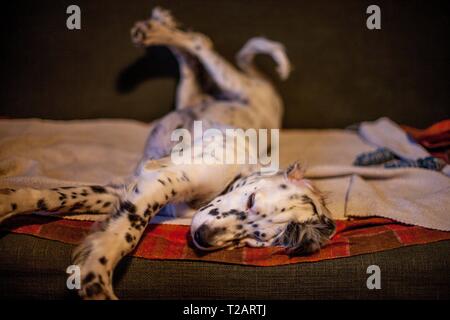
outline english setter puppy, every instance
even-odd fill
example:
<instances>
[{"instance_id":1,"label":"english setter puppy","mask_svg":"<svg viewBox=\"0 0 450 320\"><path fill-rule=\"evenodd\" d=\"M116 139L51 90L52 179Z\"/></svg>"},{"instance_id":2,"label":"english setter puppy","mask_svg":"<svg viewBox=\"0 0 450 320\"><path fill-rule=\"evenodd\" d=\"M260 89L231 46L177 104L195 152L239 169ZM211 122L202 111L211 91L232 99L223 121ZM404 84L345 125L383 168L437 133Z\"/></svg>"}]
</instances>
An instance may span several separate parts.
<instances>
[{"instance_id":1,"label":"english setter puppy","mask_svg":"<svg viewBox=\"0 0 450 320\"><path fill-rule=\"evenodd\" d=\"M175 129L185 129L192 133L196 121L201 121L205 129L212 128L224 132L225 128L256 129L272 129L280 127L282 115L282 101L270 81L255 68L252 58L257 54L268 54L276 61L278 75L285 80L290 73L290 64L282 44L263 38L251 38L236 55L239 71L213 50L212 41L203 34L181 30L169 12L155 7L149 20L137 22L131 31L132 41L140 47L167 46L178 61L180 74L176 95L176 109L158 121L151 130L142 158L131 178L123 185L64 187L42 190L28 188L0 190L0 221L17 214L37 211L108 214L108 218L77 247L73 255L73 263L80 266L82 278L79 294L85 299L116 299L112 284L113 271L118 262L136 247L150 219L169 203L187 203L196 208L191 227L192 243L201 250L238 247L245 245L256 247L271 246L284 246L290 254L310 253L318 250L333 235L335 227L320 192L304 177L301 169L296 162L287 169L271 175L262 174L258 164L206 164L196 161L204 154L191 152L192 162L175 164L169 156L176 143L170 138ZM198 74L201 67L206 73L210 82L200 81Z\"/></svg>"}]
</instances>

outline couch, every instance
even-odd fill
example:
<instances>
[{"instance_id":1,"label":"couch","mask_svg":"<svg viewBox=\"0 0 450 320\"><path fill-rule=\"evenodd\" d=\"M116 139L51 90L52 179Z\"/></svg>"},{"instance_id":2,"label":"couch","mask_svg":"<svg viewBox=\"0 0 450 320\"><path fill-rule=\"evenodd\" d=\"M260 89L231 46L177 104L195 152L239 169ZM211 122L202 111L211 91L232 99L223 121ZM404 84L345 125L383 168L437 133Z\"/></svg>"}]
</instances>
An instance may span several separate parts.
<instances>
[{"instance_id":1,"label":"couch","mask_svg":"<svg viewBox=\"0 0 450 320\"><path fill-rule=\"evenodd\" d=\"M280 2L272 0L226 1L206 1L194 0L178 1L77 1L82 13L82 30L68 30L65 25L68 1L55 2L48 0L36 2L19 0L4 5L6 15L0 22L4 31L4 56L2 60L0 117L35 117L53 119L130 118L146 121L153 120L172 110L178 70L174 59L165 48L153 48L145 51L132 47L129 38L129 29L136 20L146 18L155 5L166 7L185 25L209 35L220 52L230 59L250 36L261 35L283 42L294 67L292 75L286 83L276 80L272 62L266 57L258 57L258 65L274 79L285 101L286 109L283 123L286 128L342 128L360 121L387 116L397 122L417 127L425 127L448 116L449 91L448 86L449 65L448 24L449 8L440 2L433 5L424 1L393 2L378 1L382 14L382 30L366 29L366 9L370 2L351 0L343 2L327 1ZM450 240L340 259L275 267L254 267L190 261L157 261L128 258L121 262L115 275L116 291L119 297L141 299L215 298L222 299L448 299L450 295ZM4 232L0 235L0 298L73 299L77 297L65 288L65 268L69 264L72 245L21 235ZM367 266L372 264L378 264L382 271L382 290L367 290Z\"/></svg>"}]
</instances>

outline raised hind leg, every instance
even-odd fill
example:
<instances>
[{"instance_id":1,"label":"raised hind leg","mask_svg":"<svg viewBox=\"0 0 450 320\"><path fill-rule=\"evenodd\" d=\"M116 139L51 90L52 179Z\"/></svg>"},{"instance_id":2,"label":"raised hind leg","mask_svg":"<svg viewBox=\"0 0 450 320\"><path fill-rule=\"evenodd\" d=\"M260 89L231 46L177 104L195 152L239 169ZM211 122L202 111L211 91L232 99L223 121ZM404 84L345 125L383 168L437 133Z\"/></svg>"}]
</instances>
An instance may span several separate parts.
<instances>
[{"instance_id":1,"label":"raised hind leg","mask_svg":"<svg viewBox=\"0 0 450 320\"><path fill-rule=\"evenodd\" d=\"M179 82L176 91L176 109L179 110L192 107L211 98L203 90L198 78L198 67L196 59L184 51L170 45L169 48L177 60L179 68ZM170 12L159 7L157 7L153 10L151 19L157 23L168 28L176 28L178 23L171 15Z\"/></svg>"},{"instance_id":2,"label":"raised hind leg","mask_svg":"<svg viewBox=\"0 0 450 320\"><path fill-rule=\"evenodd\" d=\"M204 92L198 78L198 72L195 59L187 53L174 47L169 47L177 60L179 67L179 73L180 79L176 91L176 109L180 110L196 106L202 103L206 103L212 99L212 97Z\"/></svg>"},{"instance_id":3,"label":"raised hind leg","mask_svg":"<svg viewBox=\"0 0 450 320\"><path fill-rule=\"evenodd\" d=\"M249 79L221 56L213 50L211 40L203 34L178 30L174 25L165 22L169 13L166 11L163 19L159 18L159 10L156 14L154 9L152 16L149 20L143 21L136 23L131 33L133 42L138 45L142 46L163 45L171 47L175 47L185 51L194 56L201 62L213 80L217 85L230 99L243 100L248 99L249 91ZM174 21L172 17L168 21Z\"/></svg>"},{"instance_id":4,"label":"raised hind leg","mask_svg":"<svg viewBox=\"0 0 450 320\"><path fill-rule=\"evenodd\" d=\"M290 62L286 54L284 46L280 43L263 37L255 37L248 40L236 55L236 61L238 66L245 72L256 77L262 77L252 62L256 54L269 54L277 64L277 71L281 79L287 79L291 70Z\"/></svg>"}]
</instances>

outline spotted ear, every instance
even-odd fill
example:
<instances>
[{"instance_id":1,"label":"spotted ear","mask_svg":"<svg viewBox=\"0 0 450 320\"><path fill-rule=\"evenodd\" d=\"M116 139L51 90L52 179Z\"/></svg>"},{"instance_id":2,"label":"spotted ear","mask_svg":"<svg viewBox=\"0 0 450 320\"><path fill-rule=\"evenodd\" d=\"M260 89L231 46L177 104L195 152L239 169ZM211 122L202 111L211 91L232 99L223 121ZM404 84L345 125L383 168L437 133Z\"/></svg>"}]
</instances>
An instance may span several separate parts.
<instances>
[{"instance_id":1,"label":"spotted ear","mask_svg":"<svg viewBox=\"0 0 450 320\"><path fill-rule=\"evenodd\" d=\"M319 250L322 246L326 244L335 232L335 222L331 219L325 216L319 218L321 219L309 220L303 223L291 221L282 233L277 239L275 245L279 245L285 247L290 255L305 255L313 253Z\"/></svg>"},{"instance_id":2,"label":"spotted ear","mask_svg":"<svg viewBox=\"0 0 450 320\"><path fill-rule=\"evenodd\" d=\"M296 161L287 168L286 172L286 176L289 180L298 181L302 180L304 177L304 171L301 167L298 161Z\"/></svg>"}]
</instances>

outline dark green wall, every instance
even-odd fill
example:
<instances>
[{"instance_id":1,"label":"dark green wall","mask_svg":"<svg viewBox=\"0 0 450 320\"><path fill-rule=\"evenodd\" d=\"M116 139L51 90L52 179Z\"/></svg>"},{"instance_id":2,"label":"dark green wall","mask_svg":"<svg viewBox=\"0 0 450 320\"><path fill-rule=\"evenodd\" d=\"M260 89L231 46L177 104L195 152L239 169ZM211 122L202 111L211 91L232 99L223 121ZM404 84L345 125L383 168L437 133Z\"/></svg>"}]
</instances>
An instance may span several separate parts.
<instances>
[{"instance_id":1,"label":"dark green wall","mask_svg":"<svg viewBox=\"0 0 450 320\"><path fill-rule=\"evenodd\" d=\"M388 116L399 122L422 127L449 116L449 22L450 12L448 2L428 1L271 1L267 0L235 1L102 1L93 0L87 1L17 1L2 5L1 31L2 35L2 58L0 116L63 119L109 117L125 117L148 121L161 116L172 109L178 67L165 49L151 50L145 56L143 50L134 48L129 39L129 29L136 20L147 17L155 3L171 9L176 17L187 26L210 35L218 50L230 59L250 36L263 35L284 43L295 68L291 78L285 83L276 82L286 102L285 127L341 127L363 120L371 120L381 116ZM374 2L382 9L382 31L370 31L365 27L366 7ZM66 29L66 7L71 4L80 5L82 12L82 31L70 31ZM274 76L273 65L269 59L261 57L259 63Z\"/></svg>"}]
</instances>

